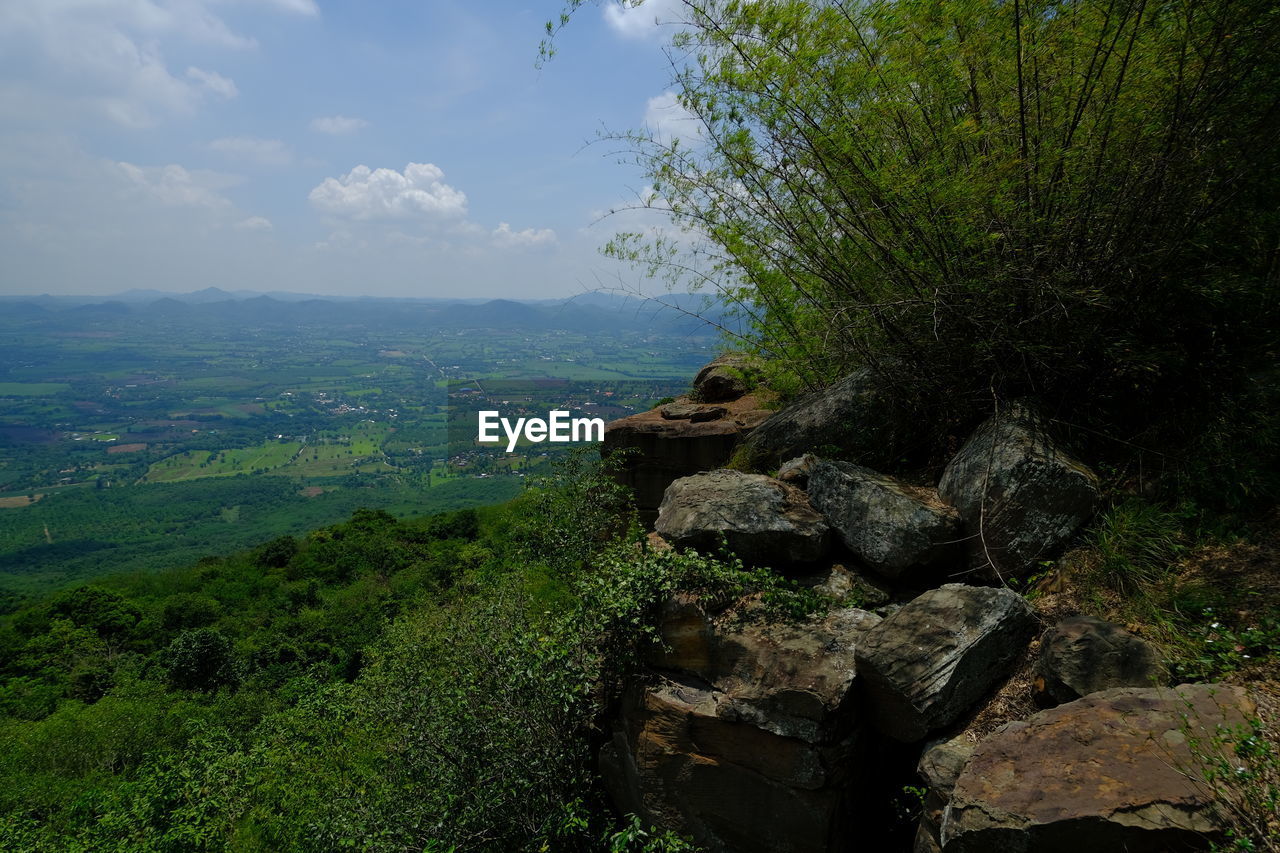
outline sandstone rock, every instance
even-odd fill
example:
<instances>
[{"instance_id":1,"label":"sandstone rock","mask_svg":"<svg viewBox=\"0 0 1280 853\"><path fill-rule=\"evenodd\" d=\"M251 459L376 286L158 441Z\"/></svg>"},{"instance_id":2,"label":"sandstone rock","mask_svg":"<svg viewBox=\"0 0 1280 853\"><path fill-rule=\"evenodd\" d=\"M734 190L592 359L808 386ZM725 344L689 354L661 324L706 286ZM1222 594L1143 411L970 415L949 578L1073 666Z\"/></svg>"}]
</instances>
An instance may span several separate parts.
<instances>
[{"instance_id":1,"label":"sandstone rock","mask_svg":"<svg viewBox=\"0 0 1280 853\"><path fill-rule=\"evenodd\" d=\"M828 549L828 525L799 489L766 476L723 469L676 480L668 488L659 509L655 530L676 547L690 547L705 551L716 550L723 535L730 549L745 561L761 564L786 564L812 562L822 557Z\"/></svg>"},{"instance_id":2,"label":"sandstone rock","mask_svg":"<svg viewBox=\"0 0 1280 853\"><path fill-rule=\"evenodd\" d=\"M939 483L940 498L960 510L969 537L972 563L988 579L1023 576L1034 568L1036 560L1051 557L1095 510L1098 498L1097 479L1093 472L1058 448L1034 415L1024 408L1015 407L982 423L947 466Z\"/></svg>"},{"instance_id":3,"label":"sandstone rock","mask_svg":"<svg viewBox=\"0 0 1280 853\"><path fill-rule=\"evenodd\" d=\"M725 407L699 404L688 402L673 402L659 407L660 415L667 420L688 420L695 423L718 420L727 416L729 410Z\"/></svg>"},{"instance_id":4,"label":"sandstone rock","mask_svg":"<svg viewBox=\"0 0 1280 853\"><path fill-rule=\"evenodd\" d=\"M952 738L938 741L926 746L917 765L917 772L926 788L919 828L916 839L916 851L940 851L940 830L943 813L950 800L953 788L977 745L964 734Z\"/></svg>"},{"instance_id":5,"label":"sandstone rock","mask_svg":"<svg viewBox=\"0 0 1280 853\"><path fill-rule=\"evenodd\" d=\"M802 397L756 429L744 443L740 452L743 463L756 470L775 470L785 461L807 452L851 458L863 464L883 467L894 460L899 425L887 401L873 389L869 372L859 371L821 391Z\"/></svg>"},{"instance_id":6,"label":"sandstone rock","mask_svg":"<svg viewBox=\"0 0 1280 853\"><path fill-rule=\"evenodd\" d=\"M679 593L665 603L660 624L664 645L651 651L647 661L664 673L656 685L634 685L624 699L609 742L601 751L601 767L607 787L620 811L637 813L650 822L690 835L710 851L816 853L852 849L860 786L867 776L856 772L857 757L869 742L861 735L854 708L854 646L879 618L857 608L841 608L799 623L770 618L755 598L726 607Z\"/></svg>"},{"instance_id":7,"label":"sandstone rock","mask_svg":"<svg viewBox=\"0 0 1280 853\"><path fill-rule=\"evenodd\" d=\"M1034 668L1036 700L1043 705L1053 705L1074 700L1090 693L1111 688L1156 686L1164 680L1165 674L1159 655L1151 645L1115 624L1090 616L1068 617L1045 632L1041 643L1041 651Z\"/></svg>"},{"instance_id":8,"label":"sandstone rock","mask_svg":"<svg viewBox=\"0 0 1280 853\"><path fill-rule=\"evenodd\" d=\"M1239 727L1257 711L1241 687L1218 685L1183 685L1177 688L1121 688L1099 692L1007 725L981 742L958 780L943 819L941 836L946 853L1115 851L1142 853L1205 849L1223 835L1213 816L1213 801L1200 782L1201 763L1187 739L1196 738L1206 745L1219 726Z\"/></svg>"},{"instance_id":9,"label":"sandstone rock","mask_svg":"<svg viewBox=\"0 0 1280 853\"><path fill-rule=\"evenodd\" d=\"M808 495L813 506L824 514L841 540L851 552L872 569L891 579L918 576L945 563L949 558L960 553L961 521L956 511L940 502L932 490L912 486L853 463L823 461L814 466L808 482Z\"/></svg>"},{"instance_id":10,"label":"sandstone rock","mask_svg":"<svg viewBox=\"0 0 1280 853\"><path fill-rule=\"evenodd\" d=\"M695 396L701 401L710 403L736 400L746 393L748 384L745 378L747 360L741 355L729 354L720 357L703 367L696 376L693 383Z\"/></svg>"},{"instance_id":11,"label":"sandstone rock","mask_svg":"<svg viewBox=\"0 0 1280 853\"><path fill-rule=\"evenodd\" d=\"M880 730L900 741L916 741L958 720L988 689L1007 673L1009 664L1021 653L1035 629L1034 613L1022 597L1008 589L949 584L917 597L864 635L857 648L857 665L871 712Z\"/></svg>"},{"instance_id":12,"label":"sandstone rock","mask_svg":"<svg viewBox=\"0 0 1280 853\"><path fill-rule=\"evenodd\" d=\"M683 673L715 688L715 714L731 721L745 721L776 734L816 743L831 737L837 728L847 725L853 707L849 695L856 671L853 651L859 638L881 621L880 617L859 608L845 607L797 623L767 617L757 601L740 602L731 610L720 611L687 594L675 594L664 603L659 626L661 645L648 656L647 662L660 669Z\"/></svg>"},{"instance_id":13,"label":"sandstone rock","mask_svg":"<svg viewBox=\"0 0 1280 853\"><path fill-rule=\"evenodd\" d=\"M855 746L854 739L821 747L716 716L713 693L695 684L676 680L634 692L624 700L624 710L610 742L602 749L600 762L605 784L619 810L638 814L648 822L691 836L704 849L737 853L815 853L846 849L855 799L847 772Z\"/></svg>"},{"instance_id":14,"label":"sandstone rock","mask_svg":"<svg viewBox=\"0 0 1280 853\"><path fill-rule=\"evenodd\" d=\"M811 473L820 460L812 454L806 454L790 460L782 464L779 468L777 478L782 481L795 485L800 488L805 488Z\"/></svg>"},{"instance_id":15,"label":"sandstone rock","mask_svg":"<svg viewBox=\"0 0 1280 853\"><path fill-rule=\"evenodd\" d=\"M665 417L661 408L617 420L607 425L602 450L604 456L625 450L618 476L620 482L634 490L638 509L643 520L651 524L667 487L678 478L720 467L726 463L745 435L771 415L756 396L749 395L722 406L707 407L684 400L671 405L687 405L694 411L711 408L725 410L723 416L708 421Z\"/></svg>"}]
</instances>

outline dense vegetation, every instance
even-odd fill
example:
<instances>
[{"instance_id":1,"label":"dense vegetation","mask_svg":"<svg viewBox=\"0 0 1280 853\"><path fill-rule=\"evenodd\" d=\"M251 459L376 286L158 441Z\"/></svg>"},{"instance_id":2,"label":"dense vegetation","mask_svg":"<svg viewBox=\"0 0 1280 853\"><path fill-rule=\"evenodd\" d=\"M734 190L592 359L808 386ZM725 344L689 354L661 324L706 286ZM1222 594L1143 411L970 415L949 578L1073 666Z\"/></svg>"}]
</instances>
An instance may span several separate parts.
<instances>
[{"instance_id":1,"label":"dense vegetation","mask_svg":"<svg viewBox=\"0 0 1280 853\"><path fill-rule=\"evenodd\" d=\"M556 476L508 505L401 521L381 511L358 510L348 522L177 571L108 577L28 605L0 624L0 834L6 850L129 851L256 850L640 849L682 849L682 842L611 822L594 780L590 758L594 720L628 668L658 602L673 588L707 588L730 594L764 587L779 607L808 609L818 603L766 574L717 560L649 551L628 531L626 500L613 483L577 457Z\"/></svg>"},{"instance_id":2,"label":"dense vegetation","mask_svg":"<svg viewBox=\"0 0 1280 853\"><path fill-rule=\"evenodd\" d=\"M870 368L924 427L916 443L930 448L955 425L989 413L996 401L1028 396L1085 437L1104 435L1112 456L1128 457L1134 444L1159 449L1145 463L1181 469L1203 453L1255 454L1254 468L1275 467L1275 422L1255 416L1258 408L1274 409L1280 230L1280 10L1268 0L1180 2L1050 0L913 2L683 0L673 47L674 88L701 133L622 135L652 183L643 204L666 213L685 231L619 235L608 251L684 286L700 284L735 301L756 323L748 343L766 356L779 381L818 387L854 368Z\"/></svg>"}]
</instances>

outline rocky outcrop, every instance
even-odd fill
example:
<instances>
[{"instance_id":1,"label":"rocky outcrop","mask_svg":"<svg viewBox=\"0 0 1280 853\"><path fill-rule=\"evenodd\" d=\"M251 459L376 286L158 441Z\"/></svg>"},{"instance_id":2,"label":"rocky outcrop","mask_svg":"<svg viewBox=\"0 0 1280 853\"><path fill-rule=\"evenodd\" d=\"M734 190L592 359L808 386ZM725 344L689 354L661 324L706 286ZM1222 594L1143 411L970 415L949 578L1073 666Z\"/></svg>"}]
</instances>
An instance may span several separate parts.
<instances>
[{"instance_id":1,"label":"rocky outcrop","mask_svg":"<svg viewBox=\"0 0 1280 853\"><path fill-rule=\"evenodd\" d=\"M855 608L844 608L795 624L770 618L751 600L719 614L691 596L679 595L666 603L661 624L662 645L647 658L663 675L655 684L633 686L615 723L611 739L600 755L605 782L620 810L636 812L650 822L688 834L709 850L814 852L850 849L859 792L858 756L862 743L853 707L854 647L864 632L879 621L877 616Z\"/></svg>"},{"instance_id":2,"label":"rocky outcrop","mask_svg":"<svg viewBox=\"0 0 1280 853\"><path fill-rule=\"evenodd\" d=\"M1118 625L1090 616L1073 616L1046 631L1041 642L1041 652L1036 662L1034 686L1037 702L1044 706L1068 702L1097 691L1120 687L1147 687L1161 685L1166 675L1159 655L1151 645Z\"/></svg>"},{"instance_id":3,"label":"rocky outcrop","mask_svg":"<svg viewBox=\"0 0 1280 853\"><path fill-rule=\"evenodd\" d=\"M947 466L938 485L941 499L960 510L969 538L972 565L991 581L1023 576L1034 568L1037 560L1052 556L1095 510L1098 498L1097 476L1055 444L1033 413L1023 407L1014 407L982 423Z\"/></svg>"},{"instance_id":4,"label":"rocky outcrop","mask_svg":"<svg viewBox=\"0 0 1280 853\"><path fill-rule=\"evenodd\" d=\"M710 551L719 548L722 537L732 551L749 563L782 565L812 562L824 556L828 550L829 528L821 514L814 510L801 490L767 476L723 469L678 479L670 485L659 508L655 529L662 537L675 546Z\"/></svg>"},{"instance_id":5,"label":"rocky outcrop","mask_svg":"<svg viewBox=\"0 0 1280 853\"><path fill-rule=\"evenodd\" d=\"M883 466L894 460L899 430L888 401L874 388L869 371L860 371L845 378L826 389L804 396L762 424L747 438L738 454L745 467L765 471L777 470L783 462L808 452L849 459L873 466Z\"/></svg>"},{"instance_id":6,"label":"rocky outcrop","mask_svg":"<svg viewBox=\"0 0 1280 853\"><path fill-rule=\"evenodd\" d=\"M808 480L808 495L813 506L824 514L844 545L867 566L890 579L919 579L960 553L961 521L956 511L940 502L932 490L912 486L853 463L824 461L814 466Z\"/></svg>"},{"instance_id":7,"label":"rocky outcrop","mask_svg":"<svg viewBox=\"0 0 1280 853\"><path fill-rule=\"evenodd\" d=\"M696 403L685 398L668 405L612 422L606 426L602 454L608 456L624 450L618 475L620 482L633 490L642 519L652 523L667 487L676 479L723 466L746 435L772 414L757 397L749 395L731 402L715 405Z\"/></svg>"},{"instance_id":8,"label":"rocky outcrop","mask_svg":"<svg viewBox=\"0 0 1280 853\"><path fill-rule=\"evenodd\" d=\"M708 403L724 402L738 399L745 394L748 389L747 373L748 363L746 358L737 354L727 354L716 359L702 368L693 381L694 395L697 400Z\"/></svg>"},{"instance_id":9,"label":"rocky outcrop","mask_svg":"<svg viewBox=\"0 0 1280 853\"><path fill-rule=\"evenodd\" d=\"M1008 589L949 584L917 597L867 633L857 648L857 662L869 710L879 730L900 741L916 741L959 720L1007 672L1011 662L1023 651L1037 624L1031 609L1022 597Z\"/></svg>"},{"instance_id":10,"label":"rocky outcrop","mask_svg":"<svg viewBox=\"0 0 1280 853\"><path fill-rule=\"evenodd\" d=\"M1257 711L1240 687L1218 685L1184 685L1177 688L1122 688L1099 692L1010 724L980 742L956 784L942 822L941 836L945 853L989 853L993 851L1065 853L1083 850L1146 853L1208 849L1210 842L1221 839L1221 828L1213 815L1213 799L1200 780L1202 758L1191 745L1192 738L1208 749L1219 726L1239 727Z\"/></svg>"},{"instance_id":11,"label":"rocky outcrop","mask_svg":"<svg viewBox=\"0 0 1280 853\"><path fill-rule=\"evenodd\" d=\"M662 417L667 420L687 420L693 423L700 423L719 420L727 416L728 410L723 406L700 404L689 402L673 402L660 406L659 411Z\"/></svg>"}]
</instances>

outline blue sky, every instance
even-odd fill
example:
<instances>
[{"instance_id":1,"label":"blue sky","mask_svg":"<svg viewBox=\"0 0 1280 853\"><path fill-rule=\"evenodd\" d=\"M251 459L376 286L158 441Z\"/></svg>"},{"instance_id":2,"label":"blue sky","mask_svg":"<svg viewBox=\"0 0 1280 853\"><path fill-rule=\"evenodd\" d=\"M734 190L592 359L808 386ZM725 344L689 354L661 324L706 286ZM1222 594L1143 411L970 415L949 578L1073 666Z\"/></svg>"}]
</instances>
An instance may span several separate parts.
<instances>
[{"instance_id":1,"label":"blue sky","mask_svg":"<svg viewBox=\"0 0 1280 853\"><path fill-rule=\"evenodd\" d=\"M583 9L558 40L559 56L539 70L534 65L544 22L560 13L559 0L395 0L0 0L0 293L106 294L134 288L187 291L208 287L354 295L538 297L567 294L636 277L598 255L597 249L617 227L633 227L630 214L593 225L603 211L634 201L644 182L634 168L619 164L609 145L587 145L601 128L621 130L646 126L667 134L689 127L669 94L670 70L662 46L679 0L650 0L634 11L608 3Z\"/></svg>"}]
</instances>

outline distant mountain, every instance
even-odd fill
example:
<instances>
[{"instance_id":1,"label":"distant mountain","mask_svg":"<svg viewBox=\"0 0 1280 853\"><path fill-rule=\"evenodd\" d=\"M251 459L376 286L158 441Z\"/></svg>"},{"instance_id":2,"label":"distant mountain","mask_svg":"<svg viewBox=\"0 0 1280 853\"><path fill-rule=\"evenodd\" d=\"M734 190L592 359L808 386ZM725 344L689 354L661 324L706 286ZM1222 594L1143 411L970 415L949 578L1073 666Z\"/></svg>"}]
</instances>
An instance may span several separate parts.
<instances>
[{"instance_id":1,"label":"distant mountain","mask_svg":"<svg viewBox=\"0 0 1280 853\"><path fill-rule=\"evenodd\" d=\"M589 293L563 299L530 301L504 300L419 300L363 298L346 300L291 294L234 292L212 287L188 294L165 294L146 299L160 291L133 290L114 300L84 302L73 298L39 297L4 300L4 312L40 324L46 315L48 324L57 325L61 318L163 317L168 322L194 326L205 323L258 327L303 324L349 327L364 325L412 329L426 326L435 328L589 332L610 329L681 335L713 334L726 320L725 310L698 294L669 294L653 299L603 293Z\"/></svg>"}]
</instances>

